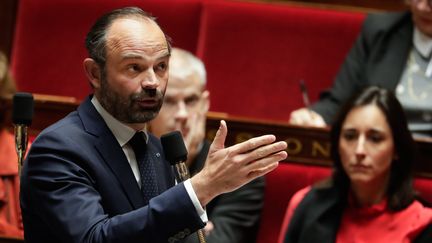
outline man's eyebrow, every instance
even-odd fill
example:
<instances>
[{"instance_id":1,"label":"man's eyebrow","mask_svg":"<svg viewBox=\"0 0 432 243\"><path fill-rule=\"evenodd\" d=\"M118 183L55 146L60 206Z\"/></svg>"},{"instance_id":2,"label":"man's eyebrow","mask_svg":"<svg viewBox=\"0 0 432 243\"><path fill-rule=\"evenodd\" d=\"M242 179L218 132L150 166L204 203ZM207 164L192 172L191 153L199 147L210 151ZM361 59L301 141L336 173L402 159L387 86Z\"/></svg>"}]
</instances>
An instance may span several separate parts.
<instances>
[{"instance_id":1,"label":"man's eyebrow","mask_svg":"<svg viewBox=\"0 0 432 243\"><path fill-rule=\"evenodd\" d=\"M156 59L162 59L167 58L171 56L171 53L167 51L167 52L163 54L159 57Z\"/></svg>"},{"instance_id":2,"label":"man's eyebrow","mask_svg":"<svg viewBox=\"0 0 432 243\"><path fill-rule=\"evenodd\" d=\"M125 53L127 54L123 54L122 57L123 60L134 59L145 59L142 55L131 53Z\"/></svg>"},{"instance_id":3,"label":"man's eyebrow","mask_svg":"<svg viewBox=\"0 0 432 243\"><path fill-rule=\"evenodd\" d=\"M123 60L134 59L139 59L146 60L146 58L141 55L132 53L125 53L127 54L123 54L122 57ZM165 53L155 59L163 59L171 56L172 55L168 52Z\"/></svg>"}]
</instances>

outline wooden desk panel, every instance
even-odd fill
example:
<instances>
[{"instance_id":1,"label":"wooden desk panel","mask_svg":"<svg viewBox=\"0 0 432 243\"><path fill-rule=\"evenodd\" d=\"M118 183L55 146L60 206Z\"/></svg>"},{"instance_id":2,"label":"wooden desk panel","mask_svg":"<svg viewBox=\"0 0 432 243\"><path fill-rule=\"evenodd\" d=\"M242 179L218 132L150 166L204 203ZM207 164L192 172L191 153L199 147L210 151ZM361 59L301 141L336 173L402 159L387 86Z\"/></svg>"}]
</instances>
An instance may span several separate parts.
<instances>
[{"instance_id":1,"label":"wooden desk panel","mask_svg":"<svg viewBox=\"0 0 432 243\"><path fill-rule=\"evenodd\" d=\"M227 146L235 144L246 140L252 137L265 134L272 134L276 135L277 139L286 141L288 145L287 151L289 155L287 161L291 162L331 166L330 151L329 132L329 128L322 128L302 127L289 125L279 122L260 120L230 116L225 114L208 112L207 121L207 138L212 139L214 136L219 126L219 122L222 118L227 122L228 128L228 136L226 142ZM79 102L73 98L65 97L47 96L35 95L35 109L33 122L29 130L31 135L35 135L48 126L65 116L70 112L76 109ZM432 139L416 140L419 151L419 157L415 167L416 175L426 177L432 178ZM6 112L7 125L12 127L11 119L12 105L11 99L0 99L0 108Z\"/></svg>"}]
</instances>

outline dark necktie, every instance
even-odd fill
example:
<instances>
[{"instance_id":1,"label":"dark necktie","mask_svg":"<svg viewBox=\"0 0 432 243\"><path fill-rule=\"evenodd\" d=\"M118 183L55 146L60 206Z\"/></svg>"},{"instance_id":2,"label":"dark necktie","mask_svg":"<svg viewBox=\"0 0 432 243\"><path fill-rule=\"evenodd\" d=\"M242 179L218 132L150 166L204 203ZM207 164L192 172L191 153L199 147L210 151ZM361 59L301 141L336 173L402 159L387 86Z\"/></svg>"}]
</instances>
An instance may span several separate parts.
<instances>
[{"instance_id":1,"label":"dark necktie","mask_svg":"<svg viewBox=\"0 0 432 243\"><path fill-rule=\"evenodd\" d=\"M155 169L153 165L150 152L145 141L143 132L136 132L134 136L128 141L134 151L140 173L141 183L141 190L143 194L145 203L148 204L148 201L153 197L158 195L158 190L156 180L156 174Z\"/></svg>"}]
</instances>

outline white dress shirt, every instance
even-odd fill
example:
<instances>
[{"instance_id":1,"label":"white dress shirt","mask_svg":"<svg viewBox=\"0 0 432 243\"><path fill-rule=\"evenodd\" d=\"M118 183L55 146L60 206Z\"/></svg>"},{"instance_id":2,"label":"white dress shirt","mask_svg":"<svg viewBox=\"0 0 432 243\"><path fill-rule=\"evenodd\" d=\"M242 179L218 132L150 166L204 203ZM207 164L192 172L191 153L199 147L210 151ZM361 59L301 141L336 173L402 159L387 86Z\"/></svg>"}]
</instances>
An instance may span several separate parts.
<instances>
[{"instance_id":1,"label":"white dress shirt","mask_svg":"<svg viewBox=\"0 0 432 243\"><path fill-rule=\"evenodd\" d=\"M134 135L137 131L126 125L115 118L109 113L105 110L95 96L93 96L91 101L95 108L101 116L111 131L121 147L130 165L134 175L139 187L141 187L141 181L140 174L138 166L133 149L128 143L128 142ZM191 184L190 179L184 181L185 188L198 214L203 222L207 222L208 218L206 212L201 205ZM146 142L148 142L148 136L146 128L142 130L146 137Z\"/></svg>"}]
</instances>

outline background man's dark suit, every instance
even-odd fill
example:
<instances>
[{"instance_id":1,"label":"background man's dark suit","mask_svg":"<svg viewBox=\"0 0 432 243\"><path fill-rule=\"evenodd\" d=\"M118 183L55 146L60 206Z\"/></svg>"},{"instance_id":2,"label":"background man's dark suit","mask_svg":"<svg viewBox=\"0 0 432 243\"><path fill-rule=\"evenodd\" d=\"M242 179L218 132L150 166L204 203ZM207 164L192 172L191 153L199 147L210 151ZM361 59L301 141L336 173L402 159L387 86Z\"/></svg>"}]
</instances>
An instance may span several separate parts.
<instances>
[{"instance_id":1,"label":"background man's dark suit","mask_svg":"<svg viewBox=\"0 0 432 243\"><path fill-rule=\"evenodd\" d=\"M157 167L156 170L159 188L163 188L160 193L168 189L169 193L163 193L149 201L149 205L144 207L143 197L124 153L114 136L88 98L78 109L59 122L42 132L33 144L22 173L21 198L26 241L31 242L108 242L141 242L137 239L152 239L145 242L169 242L175 239L180 239L204 226L183 185L174 186L174 179L171 168L164 158L160 143L155 137L150 136L149 141ZM47 227L52 233L46 232Z\"/></svg>"},{"instance_id":2,"label":"background man's dark suit","mask_svg":"<svg viewBox=\"0 0 432 243\"><path fill-rule=\"evenodd\" d=\"M352 95L357 92L363 87L369 85L377 85L394 91L399 82L412 46L413 26L412 17L410 13L387 13L385 14L372 14L366 19L361 33L354 46L350 51L331 89L322 93L319 101L313 105L312 109L321 115L327 123L332 123L335 115L341 105Z\"/></svg>"},{"instance_id":3,"label":"background man's dark suit","mask_svg":"<svg viewBox=\"0 0 432 243\"><path fill-rule=\"evenodd\" d=\"M232 192L223 194L212 200L206 207L207 214L210 221L215 225L215 229L206 237L207 243L225 243L238 242L250 243L255 242L258 229L261 211L263 206L264 188L264 177L260 177ZM192 176L202 169L205 163L210 145L209 141L204 141L204 144L189 168ZM191 243L198 242L198 238L194 235L190 235L185 241L185 243Z\"/></svg>"}]
</instances>

